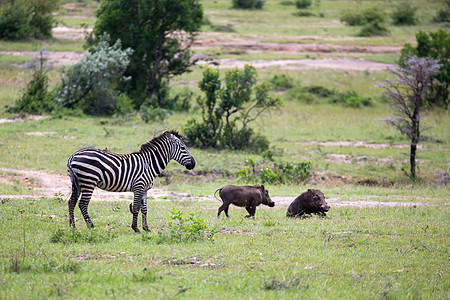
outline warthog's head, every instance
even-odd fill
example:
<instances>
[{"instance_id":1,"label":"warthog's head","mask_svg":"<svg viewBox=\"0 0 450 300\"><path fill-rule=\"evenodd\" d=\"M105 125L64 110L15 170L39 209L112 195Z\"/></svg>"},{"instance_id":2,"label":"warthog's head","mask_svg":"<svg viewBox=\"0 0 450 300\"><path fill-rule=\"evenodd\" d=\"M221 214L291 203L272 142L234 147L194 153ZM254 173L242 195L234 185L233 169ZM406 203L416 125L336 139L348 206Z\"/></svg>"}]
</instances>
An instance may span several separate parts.
<instances>
[{"instance_id":1,"label":"warthog's head","mask_svg":"<svg viewBox=\"0 0 450 300\"><path fill-rule=\"evenodd\" d=\"M325 212L329 211L330 207L327 203L325 199L324 195L320 190L316 189L308 189L308 191L312 196L313 205L318 211Z\"/></svg>"},{"instance_id":2,"label":"warthog's head","mask_svg":"<svg viewBox=\"0 0 450 300\"><path fill-rule=\"evenodd\" d=\"M257 188L261 189L262 201L261 203L269 206L270 207L274 207L275 205L275 204L271 199L269 195L268 189L267 191L264 186L265 185L261 185L261 186Z\"/></svg>"}]
</instances>

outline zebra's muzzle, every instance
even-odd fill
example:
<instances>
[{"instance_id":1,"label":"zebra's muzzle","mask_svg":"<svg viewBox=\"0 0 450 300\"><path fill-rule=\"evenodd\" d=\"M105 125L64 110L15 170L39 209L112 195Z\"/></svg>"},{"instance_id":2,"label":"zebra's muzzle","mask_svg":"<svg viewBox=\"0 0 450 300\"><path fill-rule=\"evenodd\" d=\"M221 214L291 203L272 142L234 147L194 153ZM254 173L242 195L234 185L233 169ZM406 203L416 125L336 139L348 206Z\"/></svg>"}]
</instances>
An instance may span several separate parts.
<instances>
[{"instance_id":1,"label":"zebra's muzzle","mask_svg":"<svg viewBox=\"0 0 450 300\"><path fill-rule=\"evenodd\" d=\"M194 160L193 156L190 157L190 162L185 165L186 169L191 170L195 168L195 158Z\"/></svg>"}]
</instances>

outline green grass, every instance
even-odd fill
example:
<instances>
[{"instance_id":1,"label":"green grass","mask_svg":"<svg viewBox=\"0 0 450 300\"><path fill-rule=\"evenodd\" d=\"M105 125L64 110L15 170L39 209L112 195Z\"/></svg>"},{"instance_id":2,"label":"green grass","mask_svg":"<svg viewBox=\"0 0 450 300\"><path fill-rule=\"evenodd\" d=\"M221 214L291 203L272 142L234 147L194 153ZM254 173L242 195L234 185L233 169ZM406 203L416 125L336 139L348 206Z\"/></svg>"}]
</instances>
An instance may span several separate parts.
<instances>
[{"instance_id":1,"label":"green grass","mask_svg":"<svg viewBox=\"0 0 450 300\"><path fill-rule=\"evenodd\" d=\"M292 100L287 93L279 93L286 103L282 110L265 115L252 126L268 137L279 161L292 162L312 161L314 180L297 184L266 185L271 196L295 197L309 188L320 188L327 198L344 201L413 202L415 207L379 207L375 208L333 207L325 219L290 220L285 217L286 206L258 207L255 219L244 219L245 209L231 206L230 219L216 218L219 201L190 201L190 197L168 196L156 201L149 192L149 224L154 234L161 233L158 239L146 234L137 235L132 231L128 202L92 202L89 211L96 228L87 230L79 209L75 210L77 231L68 229L67 200L60 197L35 199L30 197L37 184L33 177L27 183L13 171L0 171L0 257L0 299L49 298L143 298L300 299L368 299L399 298L440 299L449 297L449 200L448 185L438 184L439 178L448 173L450 129L448 111L437 109L426 112L422 119L430 139L420 143L424 148L418 150L418 183L412 184L401 169L408 168L408 148L327 147L303 143L313 141L361 141L367 143L408 144L407 140L380 120L393 114L382 98L382 90L374 87L386 78L386 72L318 70L287 70L259 69L258 74L260 80L268 80L276 74L285 74L293 78L295 87L318 85L341 92L352 91L373 99L374 106L357 109L319 102L305 104L303 99ZM126 118L80 117L68 116L41 120L0 124L0 168L23 169L65 174L67 158L81 147L108 148L110 152L129 153L138 150L139 146L166 129L180 130L187 120L201 113L195 109L189 112L172 114L163 122L144 123L137 117ZM390 35L385 37L352 38L360 29L344 26L338 22L341 11L349 6L367 5L370 1L320 1L320 6L313 5L311 11L317 15L323 11L324 17L295 17L295 6L282 6L278 0L267 0L263 11L244 11L232 9L230 0L201 0L205 13L214 26L230 24L236 32L220 38L250 39L265 42L295 42L358 46L401 46L406 42L415 43L415 33L420 30L435 31L442 26L428 23L441 4L436 1L415 0L410 2L419 8L420 25L400 27L389 26ZM236 181L234 173L242 167L249 156L262 160L260 153L190 148L197 162L196 170L207 174L186 174L181 166L172 161L166 170L173 176L155 179L155 187L186 193L191 196L212 196L215 190L227 184L245 184ZM210 228L219 228L213 242L164 243L164 233L174 208L204 219ZM31 72L22 66L29 59L0 53L0 117L14 117L4 112L4 106L13 104L31 77ZM0 42L0 51L36 51L49 44L49 51L83 51L84 40L52 39L48 41ZM84 24L93 27L96 1L83 1L61 8L56 17L65 26L77 28ZM196 67L192 72L173 79L170 83L176 92L187 87L200 95L197 83L202 77L202 68ZM219 58L262 59L305 58L301 55L254 54L234 55L218 47L205 50ZM395 63L398 54L369 54L359 56L374 61ZM49 72L52 87L59 81L59 69ZM390 10L396 2L371 1ZM370 187L357 182L373 179L377 183ZM298 35L320 37L300 41L294 40ZM344 156L346 161L339 161L335 156ZM329 36L338 40L320 40ZM31 195L24 199L15 195Z\"/></svg>"},{"instance_id":2,"label":"green grass","mask_svg":"<svg viewBox=\"0 0 450 300\"><path fill-rule=\"evenodd\" d=\"M133 232L129 226L132 219L125 202L92 202L89 208L96 228L88 231L76 210L78 229L73 233L67 226L66 203L52 199L30 200L6 200L0 204L0 237L9 243L1 243L0 268L2 284L1 298L40 298L59 297L76 298L135 297L139 294L160 298L179 297L192 299L205 298L342 298L444 298L448 297L449 239L446 225L449 217L449 209L435 206L408 208L332 208L327 219L313 218L302 220L286 219L284 207L269 209L258 208L255 220L242 218L244 211L233 206L230 210L231 219L216 218L217 202L184 202L150 201L149 222L152 230L157 233L169 220L172 207L204 218L208 225L219 229L213 241L159 244Z\"/></svg>"}]
</instances>

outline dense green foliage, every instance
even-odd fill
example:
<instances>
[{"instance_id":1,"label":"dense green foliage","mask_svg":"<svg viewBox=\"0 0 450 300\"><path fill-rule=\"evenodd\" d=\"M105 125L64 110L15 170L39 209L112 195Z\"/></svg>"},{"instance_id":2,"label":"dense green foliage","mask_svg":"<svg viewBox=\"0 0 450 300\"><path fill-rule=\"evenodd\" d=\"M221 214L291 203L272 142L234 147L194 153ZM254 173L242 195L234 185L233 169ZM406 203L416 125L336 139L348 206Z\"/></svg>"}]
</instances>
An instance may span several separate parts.
<instances>
[{"instance_id":1,"label":"dense green foliage","mask_svg":"<svg viewBox=\"0 0 450 300\"><path fill-rule=\"evenodd\" d=\"M232 0L232 4L233 8L244 9L262 9L264 5L264 0Z\"/></svg>"},{"instance_id":2,"label":"dense green foliage","mask_svg":"<svg viewBox=\"0 0 450 300\"><path fill-rule=\"evenodd\" d=\"M110 35L113 42L121 40L123 49L132 48L134 51L131 57L131 61L124 75L132 77L130 81L122 86L122 90L126 91L133 100L136 108L140 107L146 100L159 107L163 107L163 90L169 79L173 76L187 72L192 64L190 60L191 54L189 47L201 25L203 13L202 7L198 0L164 0L160 1L146 0L131 1L121 0L106 0L101 3L101 7L97 12L97 20L93 32L95 36L99 36L106 32Z\"/></svg>"},{"instance_id":3,"label":"dense green foliage","mask_svg":"<svg viewBox=\"0 0 450 300\"><path fill-rule=\"evenodd\" d=\"M92 50L85 53L81 62L71 66L67 72L63 72L61 79L61 86L57 88L55 98L63 106L69 108L81 108L86 114L101 115L110 115L122 109L126 111L128 105L123 106L124 102L122 102L122 108L119 103L119 99L126 100L126 98L119 98L117 89L120 83L128 81L130 78L124 78L123 75L130 61L129 57L134 52L129 48L122 50L120 40L118 40L110 47L109 35L103 35L99 37L99 42Z\"/></svg>"},{"instance_id":4,"label":"dense green foliage","mask_svg":"<svg viewBox=\"0 0 450 300\"><path fill-rule=\"evenodd\" d=\"M436 15L433 19L433 22L440 23L450 23L450 0L445 0L444 3L443 7L440 9L438 11Z\"/></svg>"},{"instance_id":5,"label":"dense green foliage","mask_svg":"<svg viewBox=\"0 0 450 300\"><path fill-rule=\"evenodd\" d=\"M427 102L432 106L448 107L449 102L450 72L450 33L444 30L438 30L440 31L427 33L425 32L419 31L416 35L417 46L415 47L408 43L404 45L399 61L400 66L404 67L407 61L411 56L430 57L438 60L441 65L440 72L433 77L438 81L433 81L430 93L426 98Z\"/></svg>"},{"instance_id":6,"label":"dense green foliage","mask_svg":"<svg viewBox=\"0 0 450 300\"><path fill-rule=\"evenodd\" d=\"M54 23L54 18L52 14L58 7L59 0L9 0L9 1L0 1L0 39L15 40L19 40L29 38L48 38L52 36L51 30Z\"/></svg>"},{"instance_id":7,"label":"dense green foliage","mask_svg":"<svg viewBox=\"0 0 450 300\"><path fill-rule=\"evenodd\" d=\"M312 3L312 0L299 0L295 1L295 4L298 9L304 9L310 7Z\"/></svg>"},{"instance_id":8,"label":"dense green foliage","mask_svg":"<svg viewBox=\"0 0 450 300\"><path fill-rule=\"evenodd\" d=\"M24 92L12 107L8 107L7 111L22 114L26 113L39 115L51 113L59 107L55 102L51 93L48 89L48 81L47 70L45 65L46 61L45 54L45 50L40 50L40 56L31 61L31 68L34 72L31 80L28 84Z\"/></svg>"},{"instance_id":9,"label":"dense green foliage","mask_svg":"<svg viewBox=\"0 0 450 300\"><path fill-rule=\"evenodd\" d=\"M255 67L246 65L243 70L235 69L226 71L223 88L218 69L206 68L203 73L203 78L198 84L200 89L205 93L205 97L200 97L196 100L202 111L202 121L198 122L194 117L184 125L184 133L192 145L202 147L219 147L233 149L241 149L266 150L269 144L266 138L254 133L248 124L261 116L266 110L279 108L283 105L281 99L269 95L270 85L264 83L257 85L257 76Z\"/></svg>"},{"instance_id":10,"label":"dense green foliage","mask_svg":"<svg viewBox=\"0 0 450 300\"><path fill-rule=\"evenodd\" d=\"M263 183L274 184L299 183L308 179L312 172L312 164L309 162L294 163L272 162L263 160L261 163L250 157L246 159L245 166L236 172L236 176L239 181L254 183L262 182Z\"/></svg>"},{"instance_id":11,"label":"dense green foliage","mask_svg":"<svg viewBox=\"0 0 450 300\"><path fill-rule=\"evenodd\" d=\"M417 8L411 5L410 3L406 2L402 2L398 3L391 15L392 21L394 25L414 25L418 23L418 18L417 20L416 14Z\"/></svg>"},{"instance_id":12,"label":"dense green foliage","mask_svg":"<svg viewBox=\"0 0 450 300\"><path fill-rule=\"evenodd\" d=\"M214 227L210 228L205 219L197 216L193 213L189 211L186 216L183 211L174 209L170 212L172 213L171 219L173 220L167 222L166 227L156 233L152 233L149 235L143 235L143 240L145 241L149 240L153 241L157 244L162 244L185 243L200 242L208 240L209 241L214 241L214 236L218 230Z\"/></svg>"},{"instance_id":13,"label":"dense green foliage","mask_svg":"<svg viewBox=\"0 0 450 300\"><path fill-rule=\"evenodd\" d=\"M375 6L369 7L363 9L359 8L352 9L343 11L340 20L350 26L363 26L358 34L358 35L367 37L372 36L385 35L389 32L386 26L386 14L382 8Z\"/></svg>"}]
</instances>

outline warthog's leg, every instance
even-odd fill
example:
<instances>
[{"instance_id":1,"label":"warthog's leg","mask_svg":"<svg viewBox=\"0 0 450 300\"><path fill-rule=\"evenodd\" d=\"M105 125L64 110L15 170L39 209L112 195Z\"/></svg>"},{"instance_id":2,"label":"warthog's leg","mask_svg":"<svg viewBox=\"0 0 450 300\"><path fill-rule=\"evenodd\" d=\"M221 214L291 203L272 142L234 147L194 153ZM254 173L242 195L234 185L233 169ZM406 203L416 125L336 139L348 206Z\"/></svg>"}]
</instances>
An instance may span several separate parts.
<instances>
[{"instance_id":1,"label":"warthog's leg","mask_svg":"<svg viewBox=\"0 0 450 300\"><path fill-rule=\"evenodd\" d=\"M250 202L250 204L246 206L246 209L249 214L250 215L244 216L247 218L252 217L254 218L256 210L256 206L254 201Z\"/></svg>"},{"instance_id":2,"label":"warthog's leg","mask_svg":"<svg viewBox=\"0 0 450 300\"><path fill-rule=\"evenodd\" d=\"M219 217L222 211L225 211L226 216L229 217L228 213L228 209L230 204L229 203L225 203L225 201L222 206L220 206L218 210L218 214L217 216Z\"/></svg>"}]
</instances>

